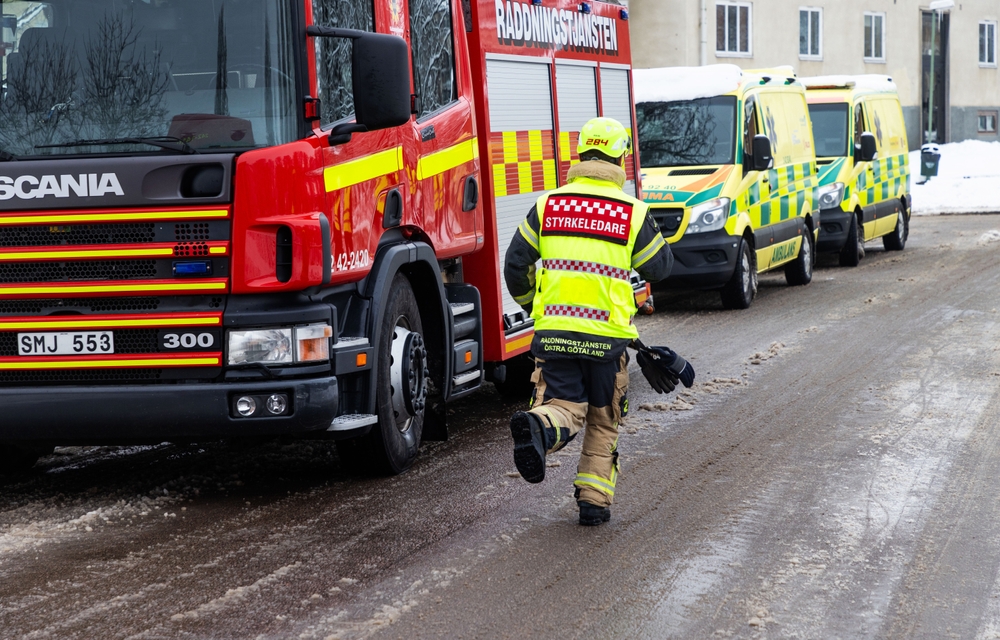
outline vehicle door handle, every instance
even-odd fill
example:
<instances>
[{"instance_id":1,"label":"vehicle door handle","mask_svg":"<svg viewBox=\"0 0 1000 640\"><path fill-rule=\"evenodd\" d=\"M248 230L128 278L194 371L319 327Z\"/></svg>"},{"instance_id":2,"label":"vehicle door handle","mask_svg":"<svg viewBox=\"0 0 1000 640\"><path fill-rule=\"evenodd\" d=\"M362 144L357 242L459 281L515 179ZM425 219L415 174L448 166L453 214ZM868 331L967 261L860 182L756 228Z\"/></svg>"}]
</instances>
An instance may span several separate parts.
<instances>
[{"instance_id":1,"label":"vehicle door handle","mask_svg":"<svg viewBox=\"0 0 1000 640\"><path fill-rule=\"evenodd\" d=\"M434 125L430 125L420 131L421 139L422 142L427 142L436 138L436 133Z\"/></svg>"}]
</instances>

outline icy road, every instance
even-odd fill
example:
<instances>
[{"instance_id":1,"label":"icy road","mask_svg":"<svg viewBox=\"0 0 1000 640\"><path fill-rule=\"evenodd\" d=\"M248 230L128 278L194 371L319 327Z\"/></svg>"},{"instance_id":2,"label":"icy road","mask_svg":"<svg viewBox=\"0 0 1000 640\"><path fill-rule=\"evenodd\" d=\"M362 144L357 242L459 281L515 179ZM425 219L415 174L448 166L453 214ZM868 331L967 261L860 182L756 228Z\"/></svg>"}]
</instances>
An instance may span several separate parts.
<instances>
[{"instance_id":1,"label":"icy road","mask_svg":"<svg viewBox=\"0 0 1000 640\"><path fill-rule=\"evenodd\" d=\"M0 487L0 638L894 638L1000 638L1000 311L1000 216L915 217L907 251L888 254L873 246L859 268L843 269L823 260L808 288L788 288L780 275L763 278L760 296L748 312L723 312L714 294L660 295L656 315L638 320L645 342L670 345L693 361L700 378L695 388L678 396L656 397L634 371L631 414L621 436L624 467L610 524L594 529L577 527L571 485L579 443L551 459L545 483L529 486L514 474L506 418L512 410L491 389L453 408L451 441L425 446L415 469L399 478L349 478L328 444L243 443L115 449L62 449L42 460L31 477Z\"/></svg>"}]
</instances>

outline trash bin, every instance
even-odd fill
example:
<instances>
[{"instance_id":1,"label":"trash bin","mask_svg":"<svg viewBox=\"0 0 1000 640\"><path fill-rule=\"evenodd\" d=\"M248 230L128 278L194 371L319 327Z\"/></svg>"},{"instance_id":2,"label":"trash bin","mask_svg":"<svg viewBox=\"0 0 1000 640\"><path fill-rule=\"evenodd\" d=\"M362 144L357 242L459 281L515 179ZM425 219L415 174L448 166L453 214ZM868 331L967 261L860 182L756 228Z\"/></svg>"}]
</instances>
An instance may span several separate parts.
<instances>
[{"instance_id":1,"label":"trash bin","mask_svg":"<svg viewBox=\"0 0 1000 640\"><path fill-rule=\"evenodd\" d=\"M929 143L921 146L921 176L929 178L937 176L940 159L940 149L937 144Z\"/></svg>"}]
</instances>

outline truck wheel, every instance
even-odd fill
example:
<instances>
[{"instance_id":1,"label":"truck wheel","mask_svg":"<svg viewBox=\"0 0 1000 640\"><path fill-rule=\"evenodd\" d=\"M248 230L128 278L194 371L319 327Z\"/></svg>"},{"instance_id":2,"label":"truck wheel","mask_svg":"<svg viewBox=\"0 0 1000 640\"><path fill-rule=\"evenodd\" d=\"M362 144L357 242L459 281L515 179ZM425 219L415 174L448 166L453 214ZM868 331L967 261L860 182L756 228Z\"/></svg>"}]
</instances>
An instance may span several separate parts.
<instances>
[{"instance_id":1,"label":"truck wheel","mask_svg":"<svg viewBox=\"0 0 1000 640\"><path fill-rule=\"evenodd\" d=\"M746 239L741 239L736 267L730 280L720 291L723 306L728 309L745 309L749 308L757 292L758 276L755 265L754 257L750 246Z\"/></svg>"},{"instance_id":2,"label":"truck wheel","mask_svg":"<svg viewBox=\"0 0 1000 640\"><path fill-rule=\"evenodd\" d=\"M26 473L33 467L40 457L40 451L27 449L12 445L0 445L0 477L12 477L22 475Z\"/></svg>"},{"instance_id":3,"label":"truck wheel","mask_svg":"<svg viewBox=\"0 0 1000 640\"><path fill-rule=\"evenodd\" d=\"M795 286L808 284L812 280L814 259L813 240L812 232L807 232L803 234L803 241L800 248L799 254L794 261L788 264L785 268L786 279L789 285Z\"/></svg>"},{"instance_id":4,"label":"truck wheel","mask_svg":"<svg viewBox=\"0 0 1000 640\"><path fill-rule=\"evenodd\" d=\"M839 255L839 265L846 267L857 267L864 255L863 237L859 232L857 216L852 215L846 242Z\"/></svg>"},{"instance_id":5,"label":"truck wheel","mask_svg":"<svg viewBox=\"0 0 1000 640\"><path fill-rule=\"evenodd\" d=\"M378 422L367 435L359 439L338 442L338 451L343 462L352 471L374 471L389 475L396 475L408 469L416 457L421 437L427 400L429 373L427 362L427 353L422 334L422 323L412 286L403 274L397 274L391 285L388 304L381 319L380 340L377 351L377 380L376 401Z\"/></svg>"},{"instance_id":6,"label":"truck wheel","mask_svg":"<svg viewBox=\"0 0 1000 640\"><path fill-rule=\"evenodd\" d=\"M897 219L896 227L892 233L883 237L883 244L886 251L900 251L904 250L908 234L908 223L904 209L900 210Z\"/></svg>"}]
</instances>

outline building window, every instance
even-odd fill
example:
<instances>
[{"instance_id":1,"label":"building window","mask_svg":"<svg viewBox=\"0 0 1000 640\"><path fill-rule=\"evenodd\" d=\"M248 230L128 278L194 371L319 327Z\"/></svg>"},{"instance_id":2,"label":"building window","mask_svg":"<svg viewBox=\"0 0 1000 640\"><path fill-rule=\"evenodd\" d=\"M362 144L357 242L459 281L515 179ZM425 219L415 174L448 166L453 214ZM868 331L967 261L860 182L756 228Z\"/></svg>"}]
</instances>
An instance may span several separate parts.
<instances>
[{"instance_id":1,"label":"building window","mask_svg":"<svg viewBox=\"0 0 1000 640\"><path fill-rule=\"evenodd\" d=\"M822 9L818 8L804 7L799 10L800 37L799 42L799 58L806 60L822 60Z\"/></svg>"},{"instance_id":2,"label":"building window","mask_svg":"<svg viewBox=\"0 0 1000 640\"><path fill-rule=\"evenodd\" d=\"M872 13L866 12L864 15L864 58L865 62L876 63L885 63L885 53L884 49L885 39L885 13Z\"/></svg>"},{"instance_id":3,"label":"building window","mask_svg":"<svg viewBox=\"0 0 1000 640\"><path fill-rule=\"evenodd\" d=\"M752 57L752 4L748 2L722 2L716 4L717 36L717 56L724 57L732 56L747 57Z\"/></svg>"},{"instance_id":4,"label":"building window","mask_svg":"<svg viewBox=\"0 0 1000 640\"><path fill-rule=\"evenodd\" d=\"M978 119L978 132L983 133L996 134L997 130L997 111L988 111L986 112L979 112Z\"/></svg>"},{"instance_id":5,"label":"building window","mask_svg":"<svg viewBox=\"0 0 1000 640\"><path fill-rule=\"evenodd\" d=\"M993 21L981 21L979 24L979 65L985 67L997 67L997 47L996 42L997 22Z\"/></svg>"}]
</instances>

